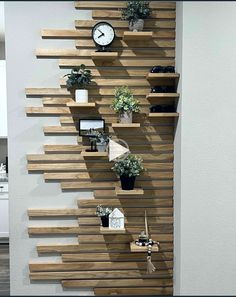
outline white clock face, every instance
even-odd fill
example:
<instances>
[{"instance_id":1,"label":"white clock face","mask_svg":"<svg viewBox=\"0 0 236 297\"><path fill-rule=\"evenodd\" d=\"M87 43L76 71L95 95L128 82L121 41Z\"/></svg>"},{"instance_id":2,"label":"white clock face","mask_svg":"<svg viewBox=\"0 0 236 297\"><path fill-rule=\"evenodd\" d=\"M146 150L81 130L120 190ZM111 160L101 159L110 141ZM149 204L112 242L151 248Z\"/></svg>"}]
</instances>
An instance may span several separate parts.
<instances>
[{"instance_id":1,"label":"white clock face","mask_svg":"<svg viewBox=\"0 0 236 297\"><path fill-rule=\"evenodd\" d=\"M99 23L94 27L93 32L93 38L96 43L101 46L106 46L110 44L113 40L115 35L114 30L109 24L105 23Z\"/></svg>"}]
</instances>

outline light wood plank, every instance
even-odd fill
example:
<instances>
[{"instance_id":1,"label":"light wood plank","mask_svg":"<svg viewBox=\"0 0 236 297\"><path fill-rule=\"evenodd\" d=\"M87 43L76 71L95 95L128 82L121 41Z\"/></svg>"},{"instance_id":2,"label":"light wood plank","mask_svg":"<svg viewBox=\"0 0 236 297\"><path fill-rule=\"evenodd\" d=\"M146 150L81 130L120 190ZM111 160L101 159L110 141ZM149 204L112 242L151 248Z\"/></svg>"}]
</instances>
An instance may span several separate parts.
<instances>
[{"instance_id":1,"label":"light wood plank","mask_svg":"<svg viewBox=\"0 0 236 297\"><path fill-rule=\"evenodd\" d=\"M76 271L66 272L68 271L62 272L33 272L29 275L31 280L55 280L78 279L91 279L96 278L94 279L113 278L156 278L160 277L164 278L167 277L171 277L173 273L171 268L167 270L158 270L153 273L154 274L148 275L144 272L138 270L122 271L124 270L118 271L120 270L114 271L81 271L83 272Z\"/></svg>"},{"instance_id":2,"label":"light wood plank","mask_svg":"<svg viewBox=\"0 0 236 297\"><path fill-rule=\"evenodd\" d=\"M111 9L118 9L125 8L126 6L126 2L124 1L75 1L75 8L78 9L93 9L97 8L102 9L100 8ZM176 3L174 2L161 2L151 1L150 3L150 7L153 9L169 9L174 10L176 7Z\"/></svg>"},{"instance_id":3,"label":"light wood plank","mask_svg":"<svg viewBox=\"0 0 236 297\"><path fill-rule=\"evenodd\" d=\"M45 271L46 272L53 271L57 272L62 271L84 271L89 270L87 271L98 270L96 271L105 270L135 270L139 269L142 270L146 270L146 263L142 262L138 263L132 262L86 262L86 266L84 262L74 262L70 263L56 262L49 262L45 261L43 262L30 262L29 265L30 272L41 272ZM155 265L157 265L159 270L164 270L168 269L173 268L173 261L167 261L165 262L154 262ZM150 285L153 282L149 282Z\"/></svg>"},{"instance_id":4,"label":"light wood plank","mask_svg":"<svg viewBox=\"0 0 236 297\"><path fill-rule=\"evenodd\" d=\"M27 211L29 217L61 217L66 216L64 217L73 216L77 216L79 215L79 211L77 208L73 209L74 208L68 209L57 208L53 209L46 209L29 208Z\"/></svg>"},{"instance_id":5,"label":"light wood plank","mask_svg":"<svg viewBox=\"0 0 236 297\"><path fill-rule=\"evenodd\" d=\"M74 108L72 107L85 108L91 108L96 107L96 103L95 102L85 103L70 102L66 104L68 108L69 107L70 107Z\"/></svg>"},{"instance_id":6,"label":"light wood plank","mask_svg":"<svg viewBox=\"0 0 236 297\"><path fill-rule=\"evenodd\" d=\"M140 127L140 123L132 123L128 124L120 123L112 123L112 127L115 128L138 128Z\"/></svg>"},{"instance_id":7,"label":"light wood plank","mask_svg":"<svg viewBox=\"0 0 236 297\"><path fill-rule=\"evenodd\" d=\"M109 234L122 234L126 233L126 229L117 229L106 227L100 227L100 233L102 234L106 234L104 235Z\"/></svg>"},{"instance_id":8,"label":"light wood plank","mask_svg":"<svg viewBox=\"0 0 236 297\"><path fill-rule=\"evenodd\" d=\"M155 295L153 296L162 295L172 295L173 293L173 288L171 287L167 287L161 288L157 287L133 288L127 287L129 288L118 288L114 287L112 288L95 288L94 291L96 296L103 296L116 295L120 296L124 295L125 296L130 295L134 296L141 295L146 296Z\"/></svg>"},{"instance_id":9,"label":"light wood plank","mask_svg":"<svg viewBox=\"0 0 236 297\"><path fill-rule=\"evenodd\" d=\"M169 197L173 196L173 191L169 189L161 190L156 189L154 190L144 190L144 194L142 197L142 199L146 197L147 198L151 198L155 197L158 198ZM116 194L114 190L95 190L94 193L94 197L97 198L109 198L116 197ZM120 200L123 196L121 196L119 198ZM128 196L124 196L125 197L130 197ZM147 214L148 216L148 213Z\"/></svg>"},{"instance_id":10,"label":"light wood plank","mask_svg":"<svg viewBox=\"0 0 236 297\"><path fill-rule=\"evenodd\" d=\"M158 118L159 117L179 117L179 113L174 112L172 113L149 113L149 114L148 116L152 118L154 117Z\"/></svg>"},{"instance_id":11,"label":"light wood plank","mask_svg":"<svg viewBox=\"0 0 236 297\"><path fill-rule=\"evenodd\" d=\"M78 234L79 232L79 227L69 227L65 226L55 227L48 227L44 226L46 227L29 227L28 230L28 234L31 235L49 234Z\"/></svg>"},{"instance_id":12,"label":"light wood plank","mask_svg":"<svg viewBox=\"0 0 236 297\"><path fill-rule=\"evenodd\" d=\"M142 253L138 254L129 252L131 253L96 253L86 254L85 258L85 254L81 253L77 254L62 254L62 258L63 262L68 262L87 261L91 261L96 262L105 261L120 262L125 261L134 262L142 262L147 260L145 255ZM152 254L152 260L155 261L163 261L173 260L173 252L161 252L157 253Z\"/></svg>"},{"instance_id":13,"label":"light wood plank","mask_svg":"<svg viewBox=\"0 0 236 297\"><path fill-rule=\"evenodd\" d=\"M119 67L152 67L153 65L170 66L174 66L175 62L174 59L169 58L157 59L148 58L146 59L134 58L130 59L120 58L115 60L109 61L102 60L102 61L97 60L96 62L90 59L59 59L59 66L64 68L77 67L82 64L84 64L88 67Z\"/></svg>"},{"instance_id":14,"label":"light wood plank","mask_svg":"<svg viewBox=\"0 0 236 297\"><path fill-rule=\"evenodd\" d=\"M123 35L123 39L126 40L143 40L145 41L153 38L154 35L152 31L146 32L144 31L140 32L124 31Z\"/></svg>"},{"instance_id":15,"label":"light wood plank","mask_svg":"<svg viewBox=\"0 0 236 297\"><path fill-rule=\"evenodd\" d=\"M70 114L69 108L63 107L27 107L26 110L26 114L29 115L59 115Z\"/></svg>"},{"instance_id":16,"label":"light wood plank","mask_svg":"<svg viewBox=\"0 0 236 297\"><path fill-rule=\"evenodd\" d=\"M67 96L65 95L71 96L70 91L69 93L66 89L56 88L26 88L25 91L26 95L29 96L54 96L52 95L61 96Z\"/></svg>"},{"instance_id":17,"label":"light wood plank","mask_svg":"<svg viewBox=\"0 0 236 297\"><path fill-rule=\"evenodd\" d=\"M100 60L104 61L109 60L109 61L114 60L118 57L118 52L92 52L91 54L91 58L95 60Z\"/></svg>"},{"instance_id":18,"label":"light wood plank","mask_svg":"<svg viewBox=\"0 0 236 297\"><path fill-rule=\"evenodd\" d=\"M62 286L65 288L83 288L83 287L87 288L91 287L95 288L110 287L114 286L117 287L145 287L149 286L153 287L162 286L162 287L167 286L172 286L173 282L172 279L113 279L109 280L72 280L62 281ZM133 264L129 262L128 264Z\"/></svg>"},{"instance_id":19,"label":"light wood plank","mask_svg":"<svg viewBox=\"0 0 236 297\"><path fill-rule=\"evenodd\" d=\"M106 152L92 152L82 151L81 154L81 156L86 157L108 157L108 153Z\"/></svg>"},{"instance_id":20,"label":"light wood plank","mask_svg":"<svg viewBox=\"0 0 236 297\"><path fill-rule=\"evenodd\" d=\"M165 98L179 98L179 93L150 93L145 97L148 99L155 99L162 98L160 99Z\"/></svg>"},{"instance_id":21,"label":"light wood plank","mask_svg":"<svg viewBox=\"0 0 236 297\"><path fill-rule=\"evenodd\" d=\"M172 20L152 20L154 19L145 20L144 25L144 30L147 29L154 29L158 28L167 29L174 29L176 25L175 21L173 20L175 17L175 13L173 12L168 16L172 16ZM75 23L75 27L81 29L85 28L90 29L99 21L95 20L76 20ZM115 28L121 28L128 29L129 27L129 23L128 21L118 20L109 20L109 23ZM93 14L95 13L96 15L96 11L93 10ZM111 11L112 14L115 11ZM163 14L164 17L167 14ZM104 13L104 9L102 12Z\"/></svg>"},{"instance_id":22,"label":"light wood plank","mask_svg":"<svg viewBox=\"0 0 236 297\"><path fill-rule=\"evenodd\" d=\"M134 196L138 195L142 195L144 194L144 190L141 188L136 188L132 190L126 191L128 190L124 190L119 187L116 187L115 189L116 195L123 195L127 196L128 195L133 195L131 196L136 195Z\"/></svg>"},{"instance_id":23,"label":"light wood plank","mask_svg":"<svg viewBox=\"0 0 236 297\"><path fill-rule=\"evenodd\" d=\"M142 252L143 254L143 252L146 253L148 249L148 248L144 246L145 247L141 246L141 247L136 245L135 242L131 242L130 244L130 248L131 252L138 253ZM159 252L159 246L155 245L152 248L152 252Z\"/></svg>"}]
</instances>

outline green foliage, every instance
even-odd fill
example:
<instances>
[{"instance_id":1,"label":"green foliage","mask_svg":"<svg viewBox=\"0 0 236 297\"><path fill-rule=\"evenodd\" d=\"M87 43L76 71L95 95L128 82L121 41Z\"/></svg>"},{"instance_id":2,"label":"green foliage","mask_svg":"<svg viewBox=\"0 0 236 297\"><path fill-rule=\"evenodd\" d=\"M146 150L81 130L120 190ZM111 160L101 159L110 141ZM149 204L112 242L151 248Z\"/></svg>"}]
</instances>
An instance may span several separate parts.
<instances>
[{"instance_id":1,"label":"green foliage","mask_svg":"<svg viewBox=\"0 0 236 297\"><path fill-rule=\"evenodd\" d=\"M98 205L96 209L96 214L98 217L107 216L112 212L112 208L110 207L99 205Z\"/></svg>"},{"instance_id":2,"label":"green foliage","mask_svg":"<svg viewBox=\"0 0 236 297\"><path fill-rule=\"evenodd\" d=\"M96 133L95 132L96 143L101 144L107 144L109 141L110 137L107 133L103 132L95 131Z\"/></svg>"},{"instance_id":3,"label":"green foliage","mask_svg":"<svg viewBox=\"0 0 236 297\"><path fill-rule=\"evenodd\" d=\"M91 75L91 71L85 68L87 67L83 64L82 63L79 67L75 68L72 69L70 74L67 74L63 77L68 77L66 84L68 90L82 89L86 87L86 86L90 84L92 76Z\"/></svg>"},{"instance_id":4,"label":"green foliage","mask_svg":"<svg viewBox=\"0 0 236 297\"><path fill-rule=\"evenodd\" d=\"M115 110L115 112L117 112L122 113L126 111L131 112L131 111L136 112L140 111L139 106L139 101L134 98L133 95L132 91L126 86L122 86L115 89L115 98L112 103L111 108Z\"/></svg>"},{"instance_id":5,"label":"green foliage","mask_svg":"<svg viewBox=\"0 0 236 297\"><path fill-rule=\"evenodd\" d=\"M123 176L134 177L140 175L141 172L145 170L144 169L142 165L142 158L138 156L133 154L129 154L124 158L122 158L115 162L114 166L112 168L113 171L117 173L118 176Z\"/></svg>"},{"instance_id":6,"label":"green foliage","mask_svg":"<svg viewBox=\"0 0 236 297\"><path fill-rule=\"evenodd\" d=\"M151 9L149 6L149 1L144 1L140 0L138 1L127 1L127 7L122 9L122 18L123 20L127 20L132 23L138 20L139 19L147 19L150 15L152 10Z\"/></svg>"}]
</instances>

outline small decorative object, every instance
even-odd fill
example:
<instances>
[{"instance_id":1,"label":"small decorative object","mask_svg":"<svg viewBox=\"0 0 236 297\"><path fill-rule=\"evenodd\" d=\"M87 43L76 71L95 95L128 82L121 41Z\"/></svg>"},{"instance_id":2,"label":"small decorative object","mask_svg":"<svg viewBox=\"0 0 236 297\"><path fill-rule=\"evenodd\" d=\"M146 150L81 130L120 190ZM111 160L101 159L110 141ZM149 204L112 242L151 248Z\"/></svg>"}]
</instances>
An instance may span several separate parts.
<instances>
[{"instance_id":1,"label":"small decorative object","mask_svg":"<svg viewBox=\"0 0 236 297\"><path fill-rule=\"evenodd\" d=\"M117 208L116 208L110 213L109 218L109 228L116 229L124 229L124 214Z\"/></svg>"},{"instance_id":2,"label":"small decorative object","mask_svg":"<svg viewBox=\"0 0 236 297\"><path fill-rule=\"evenodd\" d=\"M110 207L99 205L98 205L96 209L96 215L101 218L101 223L103 227L109 227L109 216L112 212L112 208Z\"/></svg>"},{"instance_id":3,"label":"small decorative object","mask_svg":"<svg viewBox=\"0 0 236 297\"><path fill-rule=\"evenodd\" d=\"M155 86L151 88L151 93L175 93L175 91L176 91L174 86Z\"/></svg>"},{"instance_id":4,"label":"small decorative object","mask_svg":"<svg viewBox=\"0 0 236 297\"><path fill-rule=\"evenodd\" d=\"M168 113L175 112L175 107L172 105L155 105L150 107L150 112L153 113L166 113L166 112Z\"/></svg>"},{"instance_id":5,"label":"small decorative object","mask_svg":"<svg viewBox=\"0 0 236 297\"><path fill-rule=\"evenodd\" d=\"M0 180L5 180L7 176L6 169L6 164L5 166L2 162L0 165Z\"/></svg>"},{"instance_id":6,"label":"small decorative object","mask_svg":"<svg viewBox=\"0 0 236 297\"><path fill-rule=\"evenodd\" d=\"M96 132L95 137L96 141L96 145L98 152L105 152L109 141L110 137L107 133L103 132Z\"/></svg>"},{"instance_id":7,"label":"small decorative object","mask_svg":"<svg viewBox=\"0 0 236 297\"><path fill-rule=\"evenodd\" d=\"M147 248L147 273L150 274L156 270L156 268L151 261L152 247L155 245L159 246L159 242L153 241L150 237L149 239L148 224L146 210L145 211L145 233L143 230L141 233L139 236L139 237L135 242L136 245L141 246L146 246Z\"/></svg>"},{"instance_id":8,"label":"small decorative object","mask_svg":"<svg viewBox=\"0 0 236 297\"><path fill-rule=\"evenodd\" d=\"M112 103L111 107L115 112L119 113L120 123L132 123L132 113L135 112L139 112L140 108L139 107L139 101L135 99L134 99L132 91L126 86L122 86L115 89L115 98Z\"/></svg>"},{"instance_id":9,"label":"small decorative object","mask_svg":"<svg viewBox=\"0 0 236 297\"><path fill-rule=\"evenodd\" d=\"M80 119L79 122L79 134L80 136L89 137L91 148L86 150L86 151L90 152L94 152L98 151L96 145L96 138L99 133L104 133L105 129L105 121L102 119Z\"/></svg>"},{"instance_id":10,"label":"small decorative object","mask_svg":"<svg viewBox=\"0 0 236 297\"><path fill-rule=\"evenodd\" d=\"M131 154L129 154L125 157L117 160L112 168L113 171L117 173L117 174L120 178L121 184L121 188L124 190L133 190L135 182L136 176L140 175L140 174L144 169L142 165L142 160L139 156Z\"/></svg>"},{"instance_id":11,"label":"small decorative object","mask_svg":"<svg viewBox=\"0 0 236 297\"><path fill-rule=\"evenodd\" d=\"M127 1L127 7L122 9L122 19L125 20L129 21L129 27L130 31L135 31L133 32L141 31L143 30L144 24L144 19L146 19L150 16L151 12L151 8L149 6L149 1L146 1L141 0L137 1Z\"/></svg>"},{"instance_id":12,"label":"small decorative object","mask_svg":"<svg viewBox=\"0 0 236 297\"><path fill-rule=\"evenodd\" d=\"M97 50L100 51L108 51L108 46L110 46L115 38L115 31L112 25L107 22L105 22L103 21L98 23L93 27L92 32L92 37L94 42L99 49Z\"/></svg>"},{"instance_id":13,"label":"small decorative object","mask_svg":"<svg viewBox=\"0 0 236 297\"><path fill-rule=\"evenodd\" d=\"M79 103L88 103L88 90L84 88L89 85L91 82L91 71L87 69L86 68L84 64L82 64L78 67L72 69L70 74L67 74L63 77L68 77L66 84L68 91L75 92L75 101Z\"/></svg>"},{"instance_id":14,"label":"small decorative object","mask_svg":"<svg viewBox=\"0 0 236 297\"><path fill-rule=\"evenodd\" d=\"M155 66L151 68L150 72L153 73L175 73L175 67L173 66Z\"/></svg>"}]
</instances>

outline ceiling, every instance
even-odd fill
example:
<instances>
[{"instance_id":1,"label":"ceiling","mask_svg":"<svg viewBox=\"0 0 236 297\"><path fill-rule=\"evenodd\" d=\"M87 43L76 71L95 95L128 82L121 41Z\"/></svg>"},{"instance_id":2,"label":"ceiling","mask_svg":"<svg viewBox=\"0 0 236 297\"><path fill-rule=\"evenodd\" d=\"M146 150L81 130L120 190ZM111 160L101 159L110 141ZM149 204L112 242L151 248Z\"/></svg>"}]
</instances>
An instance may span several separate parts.
<instances>
[{"instance_id":1,"label":"ceiling","mask_svg":"<svg viewBox=\"0 0 236 297\"><path fill-rule=\"evenodd\" d=\"M4 14L4 1L0 1L0 42L5 40L5 29Z\"/></svg>"}]
</instances>

